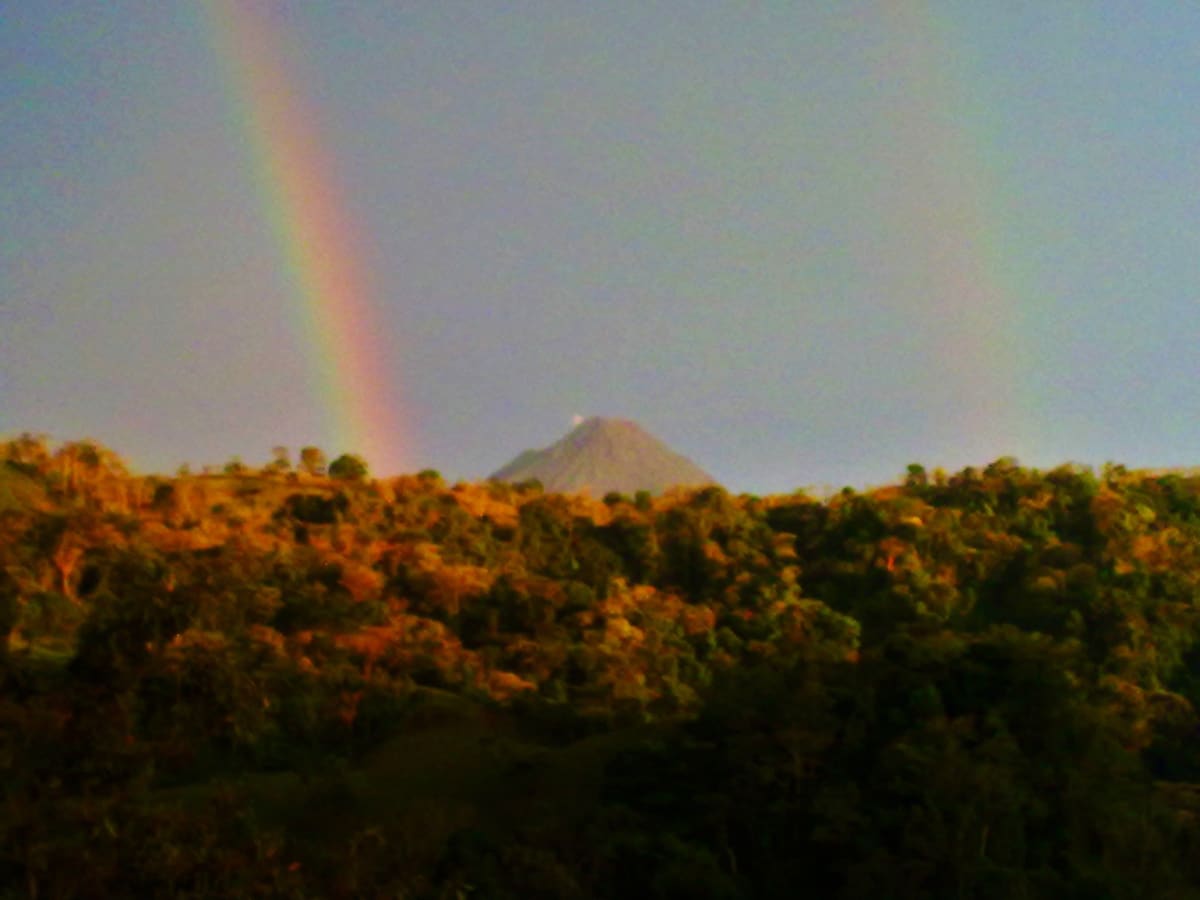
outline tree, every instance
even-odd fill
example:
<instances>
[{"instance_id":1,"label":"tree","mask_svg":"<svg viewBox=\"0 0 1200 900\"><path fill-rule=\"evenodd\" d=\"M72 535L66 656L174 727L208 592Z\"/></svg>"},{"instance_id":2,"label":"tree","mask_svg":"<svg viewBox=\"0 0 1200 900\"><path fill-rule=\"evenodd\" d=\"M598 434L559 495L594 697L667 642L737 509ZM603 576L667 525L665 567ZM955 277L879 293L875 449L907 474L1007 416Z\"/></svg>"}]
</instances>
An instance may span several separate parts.
<instances>
[{"instance_id":1,"label":"tree","mask_svg":"<svg viewBox=\"0 0 1200 900\"><path fill-rule=\"evenodd\" d=\"M905 482L906 486L911 489L920 489L926 487L929 482L929 478L924 466L918 463L912 463L907 466Z\"/></svg>"},{"instance_id":2,"label":"tree","mask_svg":"<svg viewBox=\"0 0 1200 900\"><path fill-rule=\"evenodd\" d=\"M7 461L18 466L30 474L43 473L50 467L51 455L47 445L47 438L42 435L35 435L25 431L17 439L9 441L5 446L5 456Z\"/></svg>"},{"instance_id":3,"label":"tree","mask_svg":"<svg viewBox=\"0 0 1200 900\"><path fill-rule=\"evenodd\" d=\"M16 580L5 569L0 569L0 664L8 658L10 635L18 620L20 611L20 587ZM0 671L0 679L4 673Z\"/></svg>"},{"instance_id":4,"label":"tree","mask_svg":"<svg viewBox=\"0 0 1200 900\"><path fill-rule=\"evenodd\" d=\"M66 443L58 449L51 463L67 496L85 498L91 501L112 501L122 494L124 483L129 474L121 460L111 451L89 440Z\"/></svg>"},{"instance_id":5,"label":"tree","mask_svg":"<svg viewBox=\"0 0 1200 900\"><path fill-rule=\"evenodd\" d=\"M328 474L335 479L351 481L360 481L366 478L368 473L367 463L359 456L352 454L342 454L329 465Z\"/></svg>"},{"instance_id":6,"label":"tree","mask_svg":"<svg viewBox=\"0 0 1200 900\"><path fill-rule=\"evenodd\" d=\"M300 466L302 470L311 475L320 475L325 473L326 459L325 454L318 447L312 446L306 446L301 449L300 456Z\"/></svg>"},{"instance_id":7,"label":"tree","mask_svg":"<svg viewBox=\"0 0 1200 900\"><path fill-rule=\"evenodd\" d=\"M284 474L291 471L292 467L289 450L286 446L280 445L272 448L272 460L265 468L269 472Z\"/></svg>"}]
</instances>

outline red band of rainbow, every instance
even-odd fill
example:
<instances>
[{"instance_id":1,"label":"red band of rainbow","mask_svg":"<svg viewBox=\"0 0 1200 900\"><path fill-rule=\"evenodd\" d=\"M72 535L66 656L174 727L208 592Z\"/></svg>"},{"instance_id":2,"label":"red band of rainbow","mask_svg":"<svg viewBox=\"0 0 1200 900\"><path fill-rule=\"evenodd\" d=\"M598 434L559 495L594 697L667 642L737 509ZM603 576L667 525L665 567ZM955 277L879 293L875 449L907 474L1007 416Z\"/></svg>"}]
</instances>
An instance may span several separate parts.
<instances>
[{"instance_id":1,"label":"red band of rainbow","mask_svg":"<svg viewBox=\"0 0 1200 900\"><path fill-rule=\"evenodd\" d=\"M364 457L377 474L399 472L407 462L398 389L387 365L389 341L376 315L375 290L357 249L362 245L337 188L334 163L322 145L316 112L306 103L285 60L285 35L256 3L233 0L209 0L205 5L217 49L227 73L231 101L248 144L255 181L288 278L297 295L305 333L311 336L311 367L327 430L319 439L327 453L353 452Z\"/></svg>"}]
</instances>

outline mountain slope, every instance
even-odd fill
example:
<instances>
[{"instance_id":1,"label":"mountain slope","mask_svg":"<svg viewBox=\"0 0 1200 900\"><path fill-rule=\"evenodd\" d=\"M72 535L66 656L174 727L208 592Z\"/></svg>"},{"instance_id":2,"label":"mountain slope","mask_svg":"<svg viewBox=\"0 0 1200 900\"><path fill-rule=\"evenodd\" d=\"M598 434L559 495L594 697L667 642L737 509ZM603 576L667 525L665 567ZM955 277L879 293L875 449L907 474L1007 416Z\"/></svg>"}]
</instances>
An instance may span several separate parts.
<instances>
[{"instance_id":1,"label":"mountain slope","mask_svg":"<svg viewBox=\"0 0 1200 900\"><path fill-rule=\"evenodd\" d=\"M656 493L674 486L697 486L715 483L711 477L687 458L674 452L631 420L594 417L585 420L555 444L541 450L527 450L490 476L492 480L516 482L537 478L547 490L562 492L588 491L598 496L611 491L630 493L644 490Z\"/></svg>"}]
</instances>

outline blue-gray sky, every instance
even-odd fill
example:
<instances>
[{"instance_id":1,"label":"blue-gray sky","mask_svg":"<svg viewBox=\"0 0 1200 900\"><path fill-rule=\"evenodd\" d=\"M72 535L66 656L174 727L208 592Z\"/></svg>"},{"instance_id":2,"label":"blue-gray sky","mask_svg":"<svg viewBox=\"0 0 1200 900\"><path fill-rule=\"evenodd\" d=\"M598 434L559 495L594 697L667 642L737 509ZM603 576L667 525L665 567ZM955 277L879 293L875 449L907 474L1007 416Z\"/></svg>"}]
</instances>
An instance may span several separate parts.
<instances>
[{"instance_id":1,"label":"blue-gray sky","mask_svg":"<svg viewBox=\"0 0 1200 900\"><path fill-rule=\"evenodd\" d=\"M912 461L954 469L1008 455L1042 468L1066 461L1154 466L1200 464L1200 215L1200 6L1183 3L877 3L344 3L272 5L296 90L314 113L371 281L390 376L403 392L408 468L436 467L450 478L480 478L526 447L550 444L578 414L632 417L737 491L780 492L803 486L892 481ZM172 471L181 463L265 462L275 444L333 446L312 371L313 350L266 210L227 75L201 5L163 0L17 2L0 8L0 435L29 431L103 441L140 471Z\"/></svg>"}]
</instances>

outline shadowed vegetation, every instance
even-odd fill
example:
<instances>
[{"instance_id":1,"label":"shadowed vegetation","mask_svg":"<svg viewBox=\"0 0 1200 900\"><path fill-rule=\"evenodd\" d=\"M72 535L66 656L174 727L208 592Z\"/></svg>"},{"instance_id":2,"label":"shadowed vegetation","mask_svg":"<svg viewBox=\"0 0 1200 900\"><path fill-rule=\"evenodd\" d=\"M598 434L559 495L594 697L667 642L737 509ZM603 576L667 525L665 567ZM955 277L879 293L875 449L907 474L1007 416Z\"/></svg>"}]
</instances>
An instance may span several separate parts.
<instances>
[{"instance_id":1,"label":"shadowed vegetation","mask_svg":"<svg viewBox=\"0 0 1200 900\"><path fill-rule=\"evenodd\" d=\"M516 484L448 485L435 473L372 481L358 459L304 448L296 471L283 447L263 469L226 466L220 475L132 476L108 450L85 442L54 448L28 436L0 447L0 891L2 896L783 897L1196 897L1200 801L1200 479L1168 473L1023 469L1010 459L947 476L912 466L902 484L832 496L733 497L717 486L659 496L563 496Z\"/></svg>"}]
</instances>

